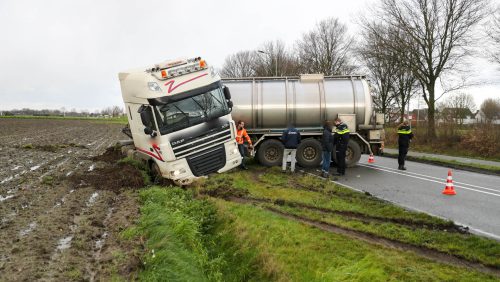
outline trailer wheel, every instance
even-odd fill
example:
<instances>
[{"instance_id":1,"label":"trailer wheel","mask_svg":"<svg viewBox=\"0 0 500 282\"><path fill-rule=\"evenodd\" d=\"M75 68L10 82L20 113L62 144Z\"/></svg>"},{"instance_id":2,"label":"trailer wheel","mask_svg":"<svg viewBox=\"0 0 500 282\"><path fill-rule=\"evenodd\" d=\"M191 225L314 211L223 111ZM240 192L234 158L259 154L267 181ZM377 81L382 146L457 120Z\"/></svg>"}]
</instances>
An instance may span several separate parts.
<instances>
[{"instance_id":1,"label":"trailer wheel","mask_svg":"<svg viewBox=\"0 0 500 282\"><path fill-rule=\"evenodd\" d=\"M301 166L306 168L315 167L319 166L322 160L322 148L321 144L317 139L309 138L302 141L299 145L297 149L297 161Z\"/></svg>"},{"instance_id":2,"label":"trailer wheel","mask_svg":"<svg viewBox=\"0 0 500 282\"><path fill-rule=\"evenodd\" d=\"M348 145L346 153L346 166L349 167L354 167L359 161L361 157L361 148L359 144L355 141L351 139L350 139L348 143ZM337 163L335 151L335 147L334 145L334 150L332 153L332 159L335 163L336 166L336 162Z\"/></svg>"},{"instance_id":3,"label":"trailer wheel","mask_svg":"<svg viewBox=\"0 0 500 282\"><path fill-rule=\"evenodd\" d=\"M270 139L263 142L259 147L257 154L258 160L262 165L267 166L276 166L281 165L282 162L284 146L280 141L274 139Z\"/></svg>"}]
</instances>

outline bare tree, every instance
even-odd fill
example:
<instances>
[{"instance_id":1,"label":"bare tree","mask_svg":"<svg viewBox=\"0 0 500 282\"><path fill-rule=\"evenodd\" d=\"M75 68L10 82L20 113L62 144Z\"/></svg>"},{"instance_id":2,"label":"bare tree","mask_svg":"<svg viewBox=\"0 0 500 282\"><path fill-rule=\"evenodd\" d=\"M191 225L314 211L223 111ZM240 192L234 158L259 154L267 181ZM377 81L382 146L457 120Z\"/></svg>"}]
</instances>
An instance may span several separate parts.
<instances>
[{"instance_id":1,"label":"bare tree","mask_svg":"<svg viewBox=\"0 0 500 282\"><path fill-rule=\"evenodd\" d=\"M412 97L416 94L416 90L418 89L417 81L412 72L411 71L400 66L397 70L392 81L392 87L395 94L394 97L400 111L400 122L404 122L404 115L407 108Z\"/></svg>"},{"instance_id":2,"label":"bare tree","mask_svg":"<svg viewBox=\"0 0 500 282\"><path fill-rule=\"evenodd\" d=\"M396 40L386 42L386 47L405 55L403 63L409 68L422 86L424 99L428 106L428 137L436 137L435 122L435 105L437 98L435 88L439 78L446 74L459 70L459 66L464 63L464 59L470 55L472 43L474 39L473 27L478 24L485 14L487 0L382 0L382 5L379 14L380 18L392 27L399 30L400 37Z\"/></svg>"},{"instance_id":3,"label":"bare tree","mask_svg":"<svg viewBox=\"0 0 500 282\"><path fill-rule=\"evenodd\" d=\"M487 34L490 38L492 42L491 46L491 50L489 51L490 57L492 61L497 63L500 64L500 5L496 8L496 12L492 17L491 23L488 24Z\"/></svg>"},{"instance_id":4,"label":"bare tree","mask_svg":"<svg viewBox=\"0 0 500 282\"><path fill-rule=\"evenodd\" d=\"M111 107L111 116L113 117L117 117L121 115L123 113L123 109L119 106L118 106L114 105L116 106Z\"/></svg>"},{"instance_id":5,"label":"bare tree","mask_svg":"<svg viewBox=\"0 0 500 282\"><path fill-rule=\"evenodd\" d=\"M235 77L250 77L255 76L255 64L257 60L256 53L251 51L241 51L234 54L227 56L225 60L220 74L224 77L234 78Z\"/></svg>"},{"instance_id":6,"label":"bare tree","mask_svg":"<svg viewBox=\"0 0 500 282\"><path fill-rule=\"evenodd\" d=\"M257 57L254 66L255 76L279 76L298 75L300 72L297 61L293 53L287 51L284 43L279 40L271 41L266 42L256 51Z\"/></svg>"},{"instance_id":7,"label":"bare tree","mask_svg":"<svg viewBox=\"0 0 500 282\"><path fill-rule=\"evenodd\" d=\"M302 36L302 39L297 42L297 51L300 62L304 72L311 73L322 73L326 75L333 75L351 73L355 68L352 62L350 54L354 41L352 37L348 35L347 26L341 23L335 18L329 18L318 23L314 29Z\"/></svg>"},{"instance_id":8,"label":"bare tree","mask_svg":"<svg viewBox=\"0 0 500 282\"><path fill-rule=\"evenodd\" d=\"M487 122L490 122L497 118L500 118L500 99L497 99L489 98L485 100L484 100L480 107L480 109L483 115Z\"/></svg>"},{"instance_id":9,"label":"bare tree","mask_svg":"<svg viewBox=\"0 0 500 282\"><path fill-rule=\"evenodd\" d=\"M389 110L393 107L394 102L394 92L392 87L393 83L394 75L396 73L397 59L384 45L384 41L388 38L389 32L386 26L364 20L362 23L362 36L363 40L357 47L356 51L361 60L373 88L373 99L376 109L387 116Z\"/></svg>"},{"instance_id":10,"label":"bare tree","mask_svg":"<svg viewBox=\"0 0 500 282\"><path fill-rule=\"evenodd\" d=\"M444 117L446 117L450 120L455 122L461 125L463 124L463 120L468 116L472 115L475 110L476 106L472 95L465 93L459 93L451 95L443 104L444 108L442 109Z\"/></svg>"}]
</instances>

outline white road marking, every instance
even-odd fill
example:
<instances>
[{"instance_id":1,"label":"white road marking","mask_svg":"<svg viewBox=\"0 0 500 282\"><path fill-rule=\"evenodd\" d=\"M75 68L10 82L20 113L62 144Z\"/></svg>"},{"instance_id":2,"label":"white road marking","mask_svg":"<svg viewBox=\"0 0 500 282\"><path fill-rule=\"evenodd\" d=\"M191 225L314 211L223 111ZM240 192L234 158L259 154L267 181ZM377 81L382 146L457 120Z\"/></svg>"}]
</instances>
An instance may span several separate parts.
<instances>
[{"instance_id":1,"label":"white road marking","mask_svg":"<svg viewBox=\"0 0 500 282\"><path fill-rule=\"evenodd\" d=\"M469 186L482 189L489 190L496 192L500 192L500 190L471 184L466 183L457 181L454 180L453 183L455 184L459 184L467 186ZM411 174L419 176L421 176L434 179L441 180L441 178L430 176L413 172L405 171L404 170L403 174ZM366 167L378 167L391 170L397 172L398 172L396 169L382 166L378 165L373 165L357 164Z\"/></svg>"},{"instance_id":2,"label":"white road marking","mask_svg":"<svg viewBox=\"0 0 500 282\"><path fill-rule=\"evenodd\" d=\"M405 176L409 177L437 183L445 185L444 181L439 181L431 179L425 177L421 177L402 173L385 169L380 168L378 167L360 164L357 164L364 167L365 167L387 172L391 173ZM500 194L497 194L480 190L470 188L459 185L455 185L456 188L459 188L477 192L495 196L500 197Z\"/></svg>"}]
</instances>

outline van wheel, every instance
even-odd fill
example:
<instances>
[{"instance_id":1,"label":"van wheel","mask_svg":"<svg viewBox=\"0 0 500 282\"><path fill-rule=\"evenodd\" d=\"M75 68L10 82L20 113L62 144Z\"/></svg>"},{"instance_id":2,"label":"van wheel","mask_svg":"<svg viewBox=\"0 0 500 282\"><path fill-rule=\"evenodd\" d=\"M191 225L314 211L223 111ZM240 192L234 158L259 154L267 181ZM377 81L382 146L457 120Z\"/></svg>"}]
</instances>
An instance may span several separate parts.
<instances>
[{"instance_id":1,"label":"van wheel","mask_svg":"<svg viewBox=\"0 0 500 282\"><path fill-rule=\"evenodd\" d=\"M351 139L350 139L348 143L348 145L346 153L346 167L353 167L359 162L361 155L361 148L357 142ZM336 157L335 151L335 147L334 145L334 150L332 153L332 160L335 160L335 166L337 162Z\"/></svg>"},{"instance_id":2,"label":"van wheel","mask_svg":"<svg viewBox=\"0 0 500 282\"><path fill-rule=\"evenodd\" d=\"M270 139L263 142L259 147L257 153L257 157L259 161L262 165L270 167L271 166L276 166L281 165L282 162L284 146L280 141L274 139Z\"/></svg>"},{"instance_id":3,"label":"van wheel","mask_svg":"<svg viewBox=\"0 0 500 282\"><path fill-rule=\"evenodd\" d=\"M297 149L297 162L303 167L310 168L319 166L322 160L322 148L321 144L317 139L309 138L302 141L299 145Z\"/></svg>"}]
</instances>

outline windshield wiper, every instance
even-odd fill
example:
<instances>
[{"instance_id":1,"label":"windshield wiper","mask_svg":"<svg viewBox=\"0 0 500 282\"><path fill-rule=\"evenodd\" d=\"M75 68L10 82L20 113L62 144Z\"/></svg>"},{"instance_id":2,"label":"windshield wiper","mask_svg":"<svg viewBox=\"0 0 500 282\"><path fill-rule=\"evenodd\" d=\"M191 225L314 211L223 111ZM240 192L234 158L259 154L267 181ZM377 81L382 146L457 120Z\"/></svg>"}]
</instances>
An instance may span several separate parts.
<instances>
[{"instance_id":1,"label":"windshield wiper","mask_svg":"<svg viewBox=\"0 0 500 282\"><path fill-rule=\"evenodd\" d=\"M187 114L183 111L175 104L173 104L174 106L175 107L186 117L188 121L188 125L190 125L190 122L189 115Z\"/></svg>"},{"instance_id":2,"label":"windshield wiper","mask_svg":"<svg viewBox=\"0 0 500 282\"><path fill-rule=\"evenodd\" d=\"M208 120L208 114L205 108L203 108L203 106L197 101L192 97L191 99L198 105L203 112L205 116L205 120Z\"/></svg>"}]
</instances>

